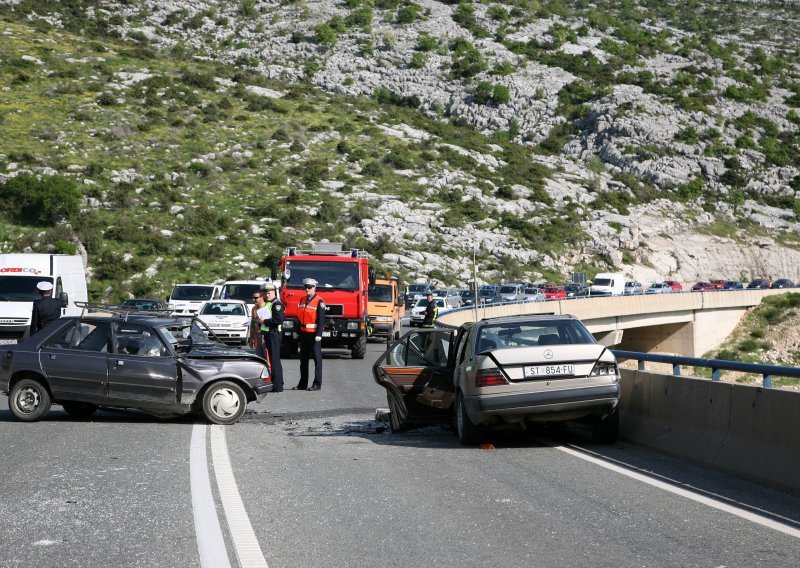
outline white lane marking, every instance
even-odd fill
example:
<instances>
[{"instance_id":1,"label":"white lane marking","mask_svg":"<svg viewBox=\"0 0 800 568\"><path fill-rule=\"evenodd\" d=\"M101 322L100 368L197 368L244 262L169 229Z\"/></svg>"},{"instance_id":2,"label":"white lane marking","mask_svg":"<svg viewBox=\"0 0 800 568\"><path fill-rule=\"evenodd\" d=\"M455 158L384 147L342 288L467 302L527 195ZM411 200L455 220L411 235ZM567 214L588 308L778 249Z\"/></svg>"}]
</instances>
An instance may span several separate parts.
<instances>
[{"instance_id":1,"label":"white lane marking","mask_svg":"<svg viewBox=\"0 0 800 568\"><path fill-rule=\"evenodd\" d=\"M556 449L607 469L672 493L692 500L716 509L724 511L749 521L800 539L800 530L765 517L727 504L647 476L627 469L564 446L542 439L546 443Z\"/></svg>"},{"instance_id":2,"label":"white lane marking","mask_svg":"<svg viewBox=\"0 0 800 568\"><path fill-rule=\"evenodd\" d=\"M269 568L254 532L241 498L231 466L225 435L225 426L211 425L211 448L215 474L220 495L231 535L241 568Z\"/></svg>"},{"instance_id":3,"label":"white lane marking","mask_svg":"<svg viewBox=\"0 0 800 568\"><path fill-rule=\"evenodd\" d=\"M207 426L203 424L195 424L193 428L190 449L190 482L195 530L201 568L230 568L230 563L217 513L210 482L206 446L206 432Z\"/></svg>"}]
</instances>

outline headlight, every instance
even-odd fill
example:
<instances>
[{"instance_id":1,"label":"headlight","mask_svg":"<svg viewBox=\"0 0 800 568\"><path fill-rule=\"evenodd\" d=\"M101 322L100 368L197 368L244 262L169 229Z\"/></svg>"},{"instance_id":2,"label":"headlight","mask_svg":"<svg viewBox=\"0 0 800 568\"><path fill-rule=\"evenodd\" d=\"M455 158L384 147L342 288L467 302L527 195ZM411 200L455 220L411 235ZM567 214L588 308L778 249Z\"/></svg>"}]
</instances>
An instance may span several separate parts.
<instances>
[{"instance_id":1,"label":"headlight","mask_svg":"<svg viewBox=\"0 0 800 568\"><path fill-rule=\"evenodd\" d=\"M616 363L612 362L597 362L594 366L589 376L608 376L617 374L617 367Z\"/></svg>"},{"instance_id":2,"label":"headlight","mask_svg":"<svg viewBox=\"0 0 800 568\"><path fill-rule=\"evenodd\" d=\"M296 323L292 320L285 320L281 326L285 329L294 329L295 325L293 324Z\"/></svg>"},{"instance_id":3,"label":"headlight","mask_svg":"<svg viewBox=\"0 0 800 568\"><path fill-rule=\"evenodd\" d=\"M359 329L359 323L361 322L356 321L352 321L347 323L347 329L350 330L355 330Z\"/></svg>"}]
</instances>

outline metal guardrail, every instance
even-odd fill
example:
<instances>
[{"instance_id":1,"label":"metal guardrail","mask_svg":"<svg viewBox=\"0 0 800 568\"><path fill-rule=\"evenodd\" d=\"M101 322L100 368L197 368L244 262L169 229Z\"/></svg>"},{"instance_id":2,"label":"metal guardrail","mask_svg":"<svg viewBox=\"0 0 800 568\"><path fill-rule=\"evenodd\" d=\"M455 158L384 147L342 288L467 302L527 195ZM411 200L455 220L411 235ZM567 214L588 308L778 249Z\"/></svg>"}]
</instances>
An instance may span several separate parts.
<instances>
[{"instance_id":1,"label":"metal guardrail","mask_svg":"<svg viewBox=\"0 0 800 568\"><path fill-rule=\"evenodd\" d=\"M716 359L697 358L619 350L612 350L616 357L622 359L632 359L638 361L638 370L645 370L645 361L672 364L674 376L681 376L681 366L705 367L712 370L712 381L721 381L720 370L727 370L763 375L763 388L773 388L772 376L778 376L796 378L800 378L800 368L783 366L748 363Z\"/></svg>"}]
</instances>

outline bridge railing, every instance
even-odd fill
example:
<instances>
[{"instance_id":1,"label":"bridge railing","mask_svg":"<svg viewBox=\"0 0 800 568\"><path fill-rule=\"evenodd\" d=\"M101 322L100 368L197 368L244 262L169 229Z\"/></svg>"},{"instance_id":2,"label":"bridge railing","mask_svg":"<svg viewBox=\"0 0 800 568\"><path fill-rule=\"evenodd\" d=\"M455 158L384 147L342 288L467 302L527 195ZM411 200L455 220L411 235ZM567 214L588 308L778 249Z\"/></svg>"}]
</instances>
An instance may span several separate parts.
<instances>
[{"instance_id":1,"label":"bridge railing","mask_svg":"<svg viewBox=\"0 0 800 568\"><path fill-rule=\"evenodd\" d=\"M629 359L638 361L638 370L645 370L645 362L654 362L671 364L673 368L673 375L680 376L682 366L702 367L711 369L711 379L716 382L721 380L721 370L726 370L763 375L763 388L773 388L772 380L773 376L800 378L800 368L783 366L748 363L717 359L697 358L619 350L611 350L618 359Z\"/></svg>"}]
</instances>

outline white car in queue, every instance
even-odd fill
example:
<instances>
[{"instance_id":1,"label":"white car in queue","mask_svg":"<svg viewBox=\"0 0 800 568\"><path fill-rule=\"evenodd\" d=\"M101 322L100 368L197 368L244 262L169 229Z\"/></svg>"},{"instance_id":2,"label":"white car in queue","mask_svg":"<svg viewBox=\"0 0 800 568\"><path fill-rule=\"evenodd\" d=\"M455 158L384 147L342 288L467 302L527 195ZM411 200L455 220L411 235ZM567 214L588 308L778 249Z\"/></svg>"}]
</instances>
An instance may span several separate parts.
<instances>
[{"instance_id":1,"label":"white car in queue","mask_svg":"<svg viewBox=\"0 0 800 568\"><path fill-rule=\"evenodd\" d=\"M596 442L613 443L617 438L620 423L617 408L620 395L620 374L614 354L596 340L576 317L569 315L525 315L485 319L464 324L456 330L436 328L410 331L389 347L373 366L373 376L376 382L387 390L391 431L401 431L413 424L452 423L461 444L478 443L486 430L494 428L524 428L526 423L579 420L589 424Z\"/></svg>"},{"instance_id":2,"label":"white car in queue","mask_svg":"<svg viewBox=\"0 0 800 568\"><path fill-rule=\"evenodd\" d=\"M425 314L428 304L428 300L425 298L420 298L412 308L410 318L410 324L412 327L421 325L424 320ZM433 299L438 309L438 314L440 315L449 308L445 303L445 299L440 297Z\"/></svg>"},{"instance_id":3,"label":"white car in queue","mask_svg":"<svg viewBox=\"0 0 800 568\"><path fill-rule=\"evenodd\" d=\"M249 335L249 328L251 319L248 305L242 300L223 300L209 300L202 308L197 316L222 342L246 345Z\"/></svg>"}]
</instances>

